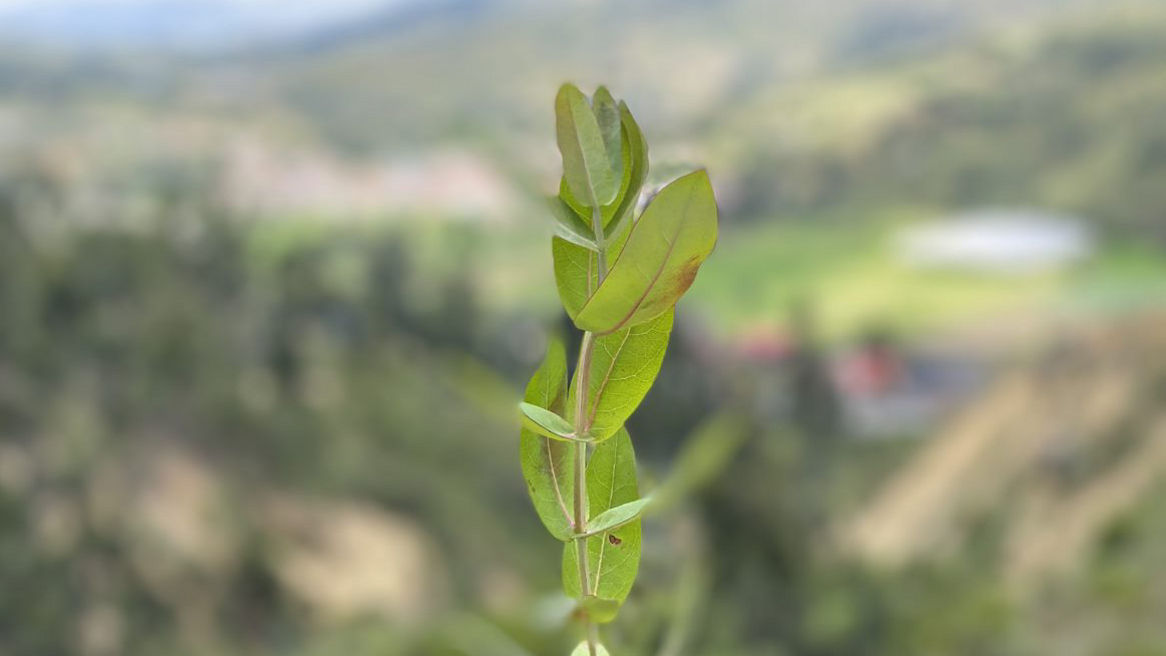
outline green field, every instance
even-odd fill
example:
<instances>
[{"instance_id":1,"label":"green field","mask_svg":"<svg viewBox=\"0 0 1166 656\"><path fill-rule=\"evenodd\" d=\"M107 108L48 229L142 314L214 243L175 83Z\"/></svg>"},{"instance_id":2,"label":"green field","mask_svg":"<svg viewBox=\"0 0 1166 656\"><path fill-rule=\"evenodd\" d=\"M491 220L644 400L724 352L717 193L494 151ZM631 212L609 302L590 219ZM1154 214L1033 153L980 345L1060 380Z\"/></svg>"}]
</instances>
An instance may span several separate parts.
<instances>
[{"instance_id":1,"label":"green field","mask_svg":"<svg viewBox=\"0 0 1166 656\"><path fill-rule=\"evenodd\" d=\"M965 321L1020 314L1025 316L1054 312L1118 312L1166 303L1166 260L1153 245L1132 243L1105 244L1090 261L1068 270L1028 275L999 276L911 269L896 259L892 243L896 229L939 213L918 208L900 208L859 215L834 214L809 220L783 220L726 229L718 242L716 263L701 274L683 308L707 321L717 334L728 336L783 322L793 302L812 302L822 334L831 339L845 339L875 325L910 334L951 327ZM488 246L477 254L485 275L479 280L480 290L505 309L539 307L549 314L557 303L551 286L538 283L539 275L549 271L550 261L542 255L549 227L526 225L502 232L481 234Z\"/></svg>"},{"instance_id":2,"label":"green field","mask_svg":"<svg viewBox=\"0 0 1166 656\"><path fill-rule=\"evenodd\" d=\"M1151 246L1124 244L1106 246L1090 261L1071 270L1019 276L998 276L910 269L896 260L891 243L895 230L920 212L914 210L895 213L901 218L858 223L826 219L813 223L777 223L729 234L718 245L718 263L697 281L692 301L723 322L717 327L730 331L783 318L792 302L807 300L815 306L822 331L829 337L846 337L874 324L909 333L958 324L962 321L1014 313L1059 311L1066 308L1087 311L1126 310L1166 302L1166 259Z\"/></svg>"}]
</instances>

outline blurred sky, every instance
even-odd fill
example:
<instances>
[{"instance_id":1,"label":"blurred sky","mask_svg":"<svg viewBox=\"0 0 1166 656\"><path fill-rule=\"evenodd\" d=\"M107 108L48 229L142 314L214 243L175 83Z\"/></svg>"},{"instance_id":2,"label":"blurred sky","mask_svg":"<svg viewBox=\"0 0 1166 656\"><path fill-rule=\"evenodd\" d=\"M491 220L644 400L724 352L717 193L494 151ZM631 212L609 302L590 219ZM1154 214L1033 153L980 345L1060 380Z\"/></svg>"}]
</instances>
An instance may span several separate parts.
<instances>
[{"instance_id":1,"label":"blurred sky","mask_svg":"<svg viewBox=\"0 0 1166 656\"><path fill-rule=\"evenodd\" d=\"M57 47L76 47L116 45L124 47L164 45L180 48L214 47L258 39L285 36L359 18L365 14L386 12L426 4L417 0L335 0L308 2L288 2L281 0L0 0L0 34L22 42Z\"/></svg>"}]
</instances>

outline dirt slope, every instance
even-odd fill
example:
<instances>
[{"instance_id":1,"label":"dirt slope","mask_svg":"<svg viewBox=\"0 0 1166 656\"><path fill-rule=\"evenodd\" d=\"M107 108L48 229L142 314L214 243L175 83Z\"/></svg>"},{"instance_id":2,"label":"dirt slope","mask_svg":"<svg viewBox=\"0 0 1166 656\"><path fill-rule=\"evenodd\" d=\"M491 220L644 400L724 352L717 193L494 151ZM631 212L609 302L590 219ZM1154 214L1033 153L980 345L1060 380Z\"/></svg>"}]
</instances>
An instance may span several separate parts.
<instances>
[{"instance_id":1,"label":"dirt slope","mask_svg":"<svg viewBox=\"0 0 1166 656\"><path fill-rule=\"evenodd\" d=\"M941 555L959 547L971 522L987 516L1004 519L1004 568L1012 580L1023 583L1043 574L1072 567L1118 514L1140 499L1166 472L1166 416L1162 382L1166 380L1166 319L1158 315L1064 331L1051 349L1028 362L1012 366L978 399L942 427L857 515L840 527L839 535L845 546L871 562L894 566L914 559Z\"/></svg>"}]
</instances>

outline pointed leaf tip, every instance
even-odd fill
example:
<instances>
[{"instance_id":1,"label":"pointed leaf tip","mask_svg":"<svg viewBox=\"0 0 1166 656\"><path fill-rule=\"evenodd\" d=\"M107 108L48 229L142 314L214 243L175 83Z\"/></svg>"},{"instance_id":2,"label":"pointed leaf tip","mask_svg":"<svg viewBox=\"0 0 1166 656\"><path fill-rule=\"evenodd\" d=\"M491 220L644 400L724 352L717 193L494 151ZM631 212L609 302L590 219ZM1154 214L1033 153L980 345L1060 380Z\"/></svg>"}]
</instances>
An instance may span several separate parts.
<instances>
[{"instance_id":1,"label":"pointed leaf tip","mask_svg":"<svg viewBox=\"0 0 1166 656\"><path fill-rule=\"evenodd\" d=\"M570 440L575 440L574 427L562 417L549 410L527 402L521 402L518 407L526 419L525 424L530 430L548 437Z\"/></svg>"},{"instance_id":2,"label":"pointed leaf tip","mask_svg":"<svg viewBox=\"0 0 1166 656\"><path fill-rule=\"evenodd\" d=\"M620 110L610 91L604 86L599 86L593 97L593 109L603 141L610 168L614 180L621 181L623 174L623 136Z\"/></svg>"},{"instance_id":3,"label":"pointed leaf tip","mask_svg":"<svg viewBox=\"0 0 1166 656\"><path fill-rule=\"evenodd\" d=\"M644 510L650 502L650 498L646 497L620 505L605 511L588 521L587 526L587 531L583 536L588 537L611 531L627 524L640 518Z\"/></svg>"},{"instance_id":4,"label":"pointed leaf tip","mask_svg":"<svg viewBox=\"0 0 1166 656\"><path fill-rule=\"evenodd\" d=\"M717 209L714 194L706 171L698 170L677 179L662 189L631 228L626 243L608 275L578 311L574 319L577 328L603 335L656 318L673 306L692 284L699 268L715 246L717 235Z\"/></svg>"},{"instance_id":5,"label":"pointed leaf tip","mask_svg":"<svg viewBox=\"0 0 1166 656\"><path fill-rule=\"evenodd\" d=\"M619 179L613 171L603 136L593 108L581 91L572 84L564 84L560 89L555 101L556 121L556 137L563 161L564 177L575 197L586 200L591 208L612 202L618 191Z\"/></svg>"},{"instance_id":6,"label":"pointed leaf tip","mask_svg":"<svg viewBox=\"0 0 1166 656\"><path fill-rule=\"evenodd\" d=\"M556 235L567 241L585 248L591 251L597 251L599 247L595 240L594 234L591 229L568 203L559 197L550 197L546 200L556 220Z\"/></svg>"}]
</instances>

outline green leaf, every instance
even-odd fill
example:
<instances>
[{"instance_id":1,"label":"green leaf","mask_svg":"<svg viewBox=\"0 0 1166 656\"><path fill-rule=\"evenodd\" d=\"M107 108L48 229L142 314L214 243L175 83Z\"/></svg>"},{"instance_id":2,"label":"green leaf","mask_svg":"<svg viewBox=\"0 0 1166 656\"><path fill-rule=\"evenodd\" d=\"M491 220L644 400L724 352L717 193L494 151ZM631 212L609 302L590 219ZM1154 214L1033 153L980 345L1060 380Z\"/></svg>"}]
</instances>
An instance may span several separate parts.
<instances>
[{"instance_id":1,"label":"green leaf","mask_svg":"<svg viewBox=\"0 0 1166 656\"><path fill-rule=\"evenodd\" d=\"M677 179L663 189L631 228L625 245L606 278L579 310L574 322L581 329L603 335L645 322L661 315L674 305L693 282L700 265L711 252L715 244L717 231L717 211L713 191L706 172L699 170Z\"/></svg>"},{"instance_id":2,"label":"green leaf","mask_svg":"<svg viewBox=\"0 0 1166 656\"><path fill-rule=\"evenodd\" d=\"M599 247L596 242L592 231L589 225L583 223L581 219L571 208L568 204L558 197L547 198L550 209L556 220L556 235L567 241L592 251L597 251Z\"/></svg>"},{"instance_id":3,"label":"green leaf","mask_svg":"<svg viewBox=\"0 0 1166 656\"><path fill-rule=\"evenodd\" d=\"M569 422L554 412L530 403L522 402L519 407L524 416L524 423L525 427L546 437L570 440L575 440L579 437L575 435L574 428Z\"/></svg>"},{"instance_id":4,"label":"green leaf","mask_svg":"<svg viewBox=\"0 0 1166 656\"><path fill-rule=\"evenodd\" d=\"M574 319L578 312L598 286L598 261L596 252L555 236L552 240L552 251L556 283L562 303L570 318ZM629 233L625 233L606 245L609 258L617 257L620 252Z\"/></svg>"},{"instance_id":5,"label":"green leaf","mask_svg":"<svg viewBox=\"0 0 1166 656\"><path fill-rule=\"evenodd\" d=\"M621 102L619 108L622 136L620 140L620 164L618 169L622 170L619 192L614 200L600 208L604 226L611 229L606 231L608 241L629 225L649 170L647 145L639 128L626 105ZM565 178L560 181L560 199L572 209L578 218L590 227L593 223L591 206L574 196Z\"/></svg>"},{"instance_id":6,"label":"green leaf","mask_svg":"<svg viewBox=\"0 0 1166 656\"><path fill-rule=\"evenodd\" d=\"M574 494L574 445L550 439L524 428L520 436L520 458L522 471L536 512L553 537L567 542L575 534L570 504ZM547 356L528 384L524 397L526 403L545 407L561 413L565 408L567 366L564 346L558 339L549 343Z\"/></svg>"},{"instance_id":7,"label":"green leaf","mask_svg":"<svg viewBox=\"0 0 1166 656\"><path fill-rule=\"evenodd\" d=\"M588 554L590 582L588 592L601 599L622 603L633 585L638 569L640 557L641 528L639 518L596 536L585 538ZM611 439L598 445L591 456L586 473L590 517L596 517L613 508L639 499L633 446L627 431L622 429ZM577 599L582 598L575 543L564 544L563 569L563 581L566 594Z\"/></svg>"},{"instance_id":8,"label":"green leaf","mask_svg":"<svg viewBox=\"0 0 1166 656\"><path fill-rule=\"evenodd\" d=\"M632 151L626 134L621 139L622 144L620 154L621 166L623 173L620 182L619 192L611 202L601 207L601 215L605 226L611 224L622 208L627 207L627 201L630 197L632 208L639 194L643 181L639 182L634 189L630 188L635 164L631 161ZM567 206L571 208L579 219L586 222L588 226L593 225L592 209L586 202L575 197L564 177L560 182L559 197Z\"/></svg>"},{"instance_id":9,"label":"green leaf","mask_svg":"<svg viewBox=\"0 0 1166 656\"><path fill-rule=\"evenodd\" d=\"M573 194L565 176L563 176L560 181L559 197L576 215L579 219L587 224L589 230L591 229L592 223L591 215L592 211L585 201L579 199Z\"/></svg>"},{"instance_id":10,"label":"green leaf","mask_svg":"<svg viewBox=\"0 0 1166 656\"><path fill-rule=\"evenodd\" d=\"M613 530L638 519L649 502L649 498L641 498L612 508L588 520L586 536L596 535Z\"/></svg>"},{"instance_id":11,"label":"green leaf","mask_svg":"<svg viewBox=\"0 0 1166 656\"><path fill-rule=\"evenodd\" d=\"M674 312L670 310L651 321L596 338L592 354L588 388L588 418L586 424L591 439L602 441L615 434L638 407L658 375L667 347L673 325ZM574 389L568 396L568 407L574 407Z\"/></svg>"},{"instance_id":12,"label":"green leaf","mask_svg":"<svg viewBox=\"0 0 1166 656\"><path fill-rule=\"evenodd\" d=\"M558 237L553 237L552 242L552 252L556 284L561 301L568 316L574 319L598 285L598 266L597 253Z\"/></svg>"},{"instance_id":13,"label":"green leaf","mask_svg":"<svg viewBox=\"0 0 1166 656\"><path fill-rule=\"evenodd\" d=\"M591 207L601 206L611 202L618 192L618 180L613 171L596 117L587 99L578 88L570 84L565 84L560 89L555 101L557 142L563 159L564 176L573 194L578 198L586 199Z\"/></svg>"},{"instance_id":14,"label":"green leaf","mask_svg":"<svg viewBox=\"0 0 1166 656\"><path fill-rule=\"evenodd\" d=\"M592 656L588 645L586 641L579 643L571 653L571 656ZM595 656L610 656L610 654L602 644L598 644L596 647Z\"/></svg>"},{"instance_id":15,"label":"green leaf","mask_svg":"<svg viewBox=\"0 0 1166 656\"><path fill-rule=\"evenodd\" d=\"M648 147L644 136L626 104L621 102L619 107L625 139L624 176L617 205L611 208L610 213L606 207L604 213L607 238L618 237L631 222L641 191L649 171Z\"/></svg>"},{"instance_id":16,"label":"green leaf","mask_svg":"<svg viewBox=\"0 0 1166 656\"><path fill-rule=\"evenodd\" d=\"M592 100L593 109L608 158L609 165L615 179L623 179L623 135L620 111L614 98L606 87L600 86L593 95Z\"/></svg>"}]
</instances>

